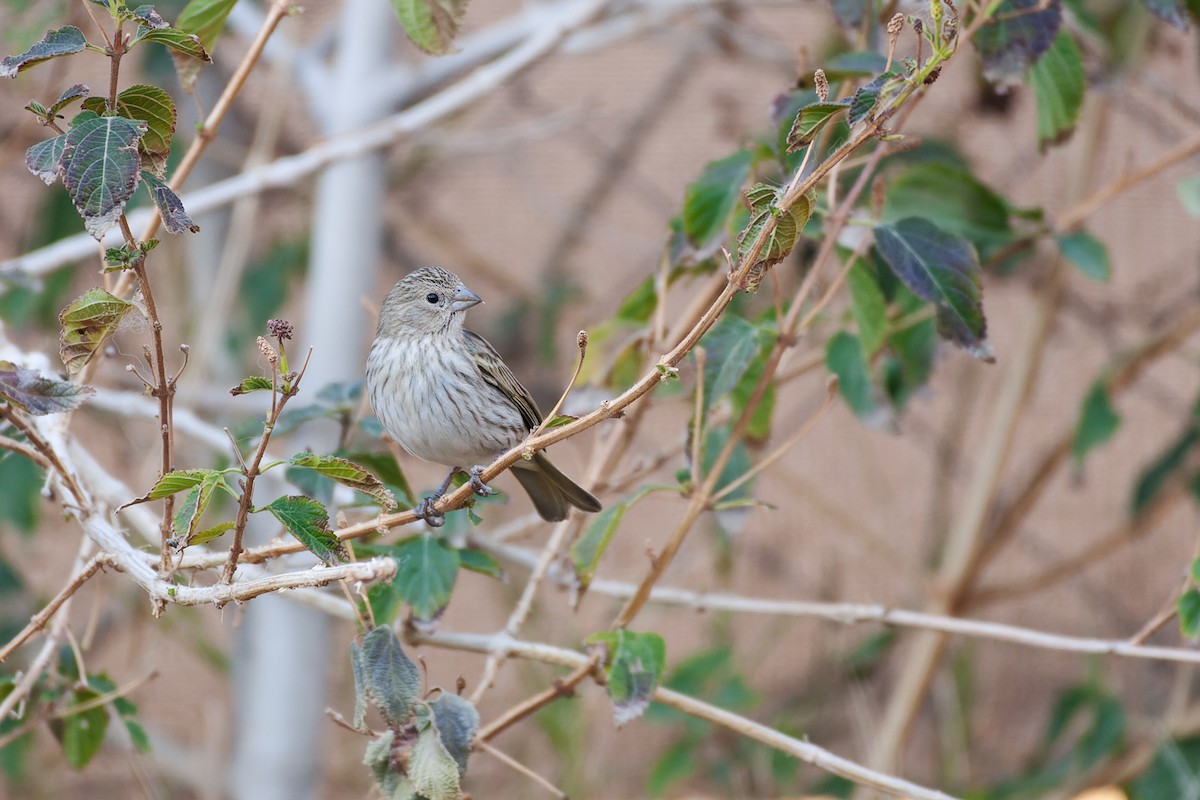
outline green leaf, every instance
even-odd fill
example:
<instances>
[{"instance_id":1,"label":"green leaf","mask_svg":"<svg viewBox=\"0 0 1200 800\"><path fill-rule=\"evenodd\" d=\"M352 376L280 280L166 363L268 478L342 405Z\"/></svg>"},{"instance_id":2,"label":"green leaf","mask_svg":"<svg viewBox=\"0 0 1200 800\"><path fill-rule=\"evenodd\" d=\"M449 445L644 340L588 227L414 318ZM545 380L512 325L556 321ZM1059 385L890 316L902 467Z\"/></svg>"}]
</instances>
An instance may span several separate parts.
<instances>
[{"instance_id":1,"label":"green leaf","mask_svg":"<svg viewBox=\"0 0 1200 800\"><path fill-rule=\"evenodd\" d=\"M1200 174L1180 180L1177 185L1177 191L1180 201L1188 213L1195 217L1200 217Z\"/></svg>"},{"instance_id":2,"label":"green leaf","mask_svg":"<svg viewBox=\"0 0 1200 800\"><path fill-rule=\"evenodd\" d=\"M847 279L852 311L858 330L858 337L865 355L870 358L882 347L887 335L888 323L887 302L870 268L860 259L849 271Z\"/></svg>"},{"instance_id":3,"label":"green leaf","mask_svg":"<svg viewBox=\"0 0 1200 800\"><path fill-rule=\"evenodd\" d=\"M874 78L868 83L858 88L851 98L847 118L848 123L852 126L865 119L877 104L888 82L901 77L897 71L889 70Z\"/></svg>"},{"instance_id":4,"label":"green leaf","mask_svg":"<svg viewBox=\"0 0 1200 800\"><path fill-rule=\"evenodd\" d=\"M460 564L457 551L450 548L434 536L423 535L408 539L397 546L394 553L397 564L397 574L392 583L400 596L412 609L417 620L424 622L434 622L440 617L449 602Z\"/></svg>"},{"instance_id":5,"label":"green leaf","mask_svg":"<svg viewBox=\"0 0 1200 800\"><path fill-rule=\"evenodd\" d=\"M47 110L47 116L51 118L55 116L68 105L73 102L87 97L90 93L90 89L87 85L81 84L75 84L62 92L58 98Z\"/></svg>"},{"instance_id":6,"label":"green leaf","mask_svg":"<svg viewBox=\"0 0 1200 800\"><path fill-rule=\"evenodd\" d=\"M257 391L267 390L268 391L273 389L273 385L270 379L260 376L252 376L245 379L237 386L230 389L230 393L233 397Z\"/></svg>"},{"instance_id":7,"label":"green leaf","mask_svg":"<svg viewBox=\"0 0 1200 800\"><path fill-rule=\"evenodd\" d=\"M1131 513L1135 516L1141 513L1155 499L1170 480L1175 477L1186 466L1188 457L1200 442L1200 429L1194 421L1163 453L1152 461L1140 474L1135 486L1131 503Z\"/></svg>"},{"instance_id":8,"label":"green leaf","mask_svg":"<svg viewBox=\"0 0 1200 800\"><path fill-rule=\"evenodd\" d=\"M748 150L740 150L728 157L709 163L696 181L688 186L685 195L682 217L684 234L696 249L704 250L722 237L736 208L753 162L753 154Z\"/></svg>"},{"instance_id":9,"label":"green leaf","mask_svg":"<svg viewBox=\"0 0 1200 800\"><path fill-rule=\"evenodd\" d=\"M432 55L444 55L450 51L453 40L466 13L467 0L391 0L394 9L409 39L422 50Z\"/></svg>"},{"instance_id":10,"label":"green leaf","mask_svg":"<svg viewBox=\"0 0 1200 800\"><path fill-rule=\"evenodd\" d=\"M442 742L439 728L434 724L422 724L418 712L418 738L412 749L407 769L407 776L414 790L425 800L459 800L461 796L459 765Z\"/></svg>"},{"instance_id":11,"label":"green leaf","mask_svg":"<svg viewBox=\"0 0 1200 800\"><path fill-rule=\"evenodd\" d=\"M48 32L43 38L24 53L3 58L0 62L0 77L15 78L19 72L50 59L81 52L87 44L83 33L79 28L68 25Z\"/></svg>"},{"instance_id":12,"label":"green leaf","mask_svg":"<svg viewBox=\"0 0 1200 800\"><path fill-rule=\"evenodd\" d=\"M973 247L964 239L946 233L927 220L910 216L891 225L878 225L875 229L876 249L897 276L917 296L935 305L938 331L941 335L981 360L992 362L994 358L986 336L986 322L981 302L981 282L980 269Z\"/></svg>"},{"instance_id":13,"label":"green leaf","mask_svg":"<svg viewBox=\"0 0 1200 800\"><path fill-rule=\"evenodd\" d=\"M1143 4L1153 15L1182 31L1188 31L1189 23L1186 8L1180 0L1142 0Z\"/></svg>"},{"instance_id":14,"label":"green leaf","mask_svg":"<svg viewBox=\"0 0 1200 800\"><path fill-rule=\"evenodd\" d=\"M25 368L0 359L0 398L20 407L28 413L35 416L71 411L81 405L84 400L95 392L93 387L76 384L47 377L37 370Z\"/></svg>"},{"instance_id":15,"label":"green leaf","mask_svg":"<svg viewBox=\"0 0 1200 800\"><path fill-rule=\"evenodd\" d=\"M583 534L570 545L569 551L576 577L581 590L586 590L590 583L601 559L619 526L625 512L630 504L626 502L608 504L600 513L591 518Z\"/></svg>"},{"instance_id":16,"label":"green leaf","mask_svg":"<svg viewBox=\"0 0 1200 800\"><path fill-rule=\"evenodd\" d=\"M577 416L558 414L546 423L546 429L551 429L565 426L577 420Z\"/></svg>"},{"instance_id":17,"label":"green leaf","mask_svg":"<svg viewBox=\"0 0 1200 800\"><path fill-rule=\"evenodd\" d=\"M1082 468L1083 460L1092 449L1108 441L1116 433L1122 418L1112 407L1105 379L1101 379L1095 382L1083 402L1072 442L1071 455L1077 469Z\"/></svg>"},{"instance_id":18,"label":"green leaf","mask_svg":"<svg viewBox=\"0 0 1200 800\"><path fill-rule=\"evenodd\" d=\"M1181 631L1182 635L1190 639L1196 639L1200 634L1200 590L1192 588L1184 592L1178 599L1177 608Z\"/></svg>"},{"instance_id":19,"label":"green leaf","mask_svg":"<svg viewBox=\"0 0 1200 800\"><path fill-rule=\"evenodd\" d=\"M178 18L175 27L179 31L197 36L200 46L211 55L217 39L236 0L190 0ZM192 91L205 60L172 51L172 57L181 83L186 91Z\"/></svg>"},{"instance_id":20,"label":"green leaf","mask_svg":"<svg viewBox=\"0 0 1200 800\"><path fill-rule=\"evenodd\" d=\"M394 455L389 452L371 452L359 451L347 454L347 458L356 463L361 464L382 480L384 484L401 494L405 506L410 507L414 504L416 496L412 490Z\"/></svg>"},{"instance_id":21,"label":"green leaf","mask_svg":"<svg viewBox=\"0 0 1200 800\"><path fill-rule=\"evenodd\" d=\"M751 288L756 287L761 278L764 270L780 262L791 253L811 215L816 202L815 192L802 196L789 208L785 211L775 206L780 189L758 183L746 192L745 197L751 213L751 220L748 226L742 230L737 239L737 255L740 264L748 257L753 244L760 235L768 220L774 218L775 224L767 240L759 251L751 272Z\"/></svg>"},{"instance_id":22,"label":"green leaf","mask_svg":"<svg viewBox=\"0 0 1200 800\"><path fill-rule=\"evenodd\" d=\"M175 28L187 33L195 34L204 48L211 51L229 15L237 0L190 0L176 20Z\"/></svg>"},{"instance_id":23,"label":"green leaf","mask_svg":"<svg viewBox=\"0 0 1200 800\"><path fill-rule=\"evenodd\" d=\"M116 297L101 289L92 289L65 307L58 317L61 326L60 339L60 357L69 372L73 374L79 371L88 363L102 343L118 328L125 316L136 308L132 303Z\"/></svg>"},{"instance_id":24,"label":"green leaf","mask_svg":"<svg viewBox=\"0 0 1200 800\"><path fill-rule=\"evenodd\" d=\"M1166 738L1158 745L1153 760L1145 771L1127 786L1129 800L1174 800L1187 797L1194 790L1196 775L1200 773L1200 737L1189 736L1185 738Z\"/></svg>"},{"instance_id":25,"label":"green leaf","mask_svg":"<svg viewBox=\"0 0 1200 800\"><path fill-rule=\"evenodd\" d=\"M1038 137L1039 147L1044 150L1048 146L1066 141L1073 131L1082 105L1086 87L1086 79L1079 50L1071 36L1060 31L1049 50L1036 62L1028 77L1036 98Z\"/></svg>"},{"instance_id":26,"label":"green leaf","mask_svg":"<svg viewBox=\"0 0 1200 800\"><path fill-rule=\"evenodd\" d=\"M56 720L52 728L59 739L68 765L72 768L78 770L86 766L100 749L107 729L108 715L103 706L98 706L80 712L66 715L62 720ZM70 693L70 707L91 703L100 697L100 693L88 688L77 688Z\"/></svg>"},{"instance_id":27,"label":"green leaf","mask_svg":"<svg viewBox=\"0 0 1200 800\"><path fill-rule=\"evenodd\" d=\"M185 232L198 233L201 229L188 215L178 195L163 181L159 177L148 171L143 171L142 176L148 187L150 195L160 214L164 226L169 233L178 234Z\"/></svg>"},{"instance_id":28,"label":"green leaf","mask_svg":"<svg viewBox=\"0 0 1200 800\"><path fill-rule=\"evenodd\" d=\"M143 502L160 499L200 485L206 482L219 480L221 475L220 471L209 469L194 469L170 472L161 477L147 494L128 503L124 507Z\"/></svg>"},{"instance_id":29,"label":"green leaf","mask_svg":"<svg viewBox=\"0 0 1200 800\"><path fill-rule=\"evenodd\" d=\"M947 162L927 161L914 164L890 180L886 188L881 220L886 223L894 223L906 217L925 217L945 231L968 239L985 259L1013 240L1013 233L1009 220L1009 208L1004 199L981 182L965 167Z\"/></svg>"},{"instance_id":30,"label":"green leaf","mask_svg":"<svg viewBox=\"0 0 1200 800\"><path fill-rule=\"evenodd\" d=\"M613 705L614 723L619 727L641 715L649 705L665 667L665 644L661 636L655 633L637 633L622 629L595 634L587 639L587 643L602 643L608 648L604 666L607 679L607 689Z\"/></svg>"},{"instance_id":31,"label":"green leaf","mask_svg":"<svg viewBox=\"0 0 1200 800\"><path fill-rule=\"evenodd\" d=\"M89 111L83 111L74 119L68 132L61 162L63 182L89 233L98 240L113 226L136 188L139 176L140 158L137 146L147 127L145 123L120 117L100 117Z\"/></svg>"},{"instance_id":32,"label":"green leaf","mask_svg":"<svg viewBox=\"0 0 1200 800\"><path fill-rule=\"evenodd\" d=\"M859 337L840 330L827 341L825 361L827 368L838 377L838 390L855 415L872 425L881 426L890 420L890 416L876 401L877 394L864 350Z\"/></svg>"},{"instance_id":33,"label":"green leaf","mask_svg":"<svg viewBox=\"0 0 1200 800\"><path fill-rule=\"evenodd\" d=\"M26 150L26 165L29 171L48 185L53 184L62 175L62 158L67 140L67 134L62 134L53 138L44 140L33 145Z\"/></svg>"},{"instance_id":34,"label":"green leaf","mask_svg":"<svg viewBox=\"0 0 1200 800\"><path fill-rule=\"evenodd\" d=\"M24 535L32 532L37 528L41 499L41 490L45 483L44 471L34 462L11 453L1 453L0 458L0 532L5 528L4 523L9 523Z\"/></svg>"},{"instance_id":35,"label":"green leaf","mask_svg":"<svg viewBox=\"0 0 1200 800\"><path fill-rule=\"evenodd\" d=\"M138 709L136 705L126 697L115 697L110 704L125 726L134 747L141 753L150 753L151 745L145 730L136 718ZM89 676L88 684L91 688L102 694L114 693L118 687L105 673Z\"/></svg>"},{"instance_id":36,"label":"green leaf","mask_svg":"<svg viewBox=\"0 0 1200 800\"><path fill-rule=\"evenodd\" d=\"M369 496L388 512L398 507L396 499L381 481L361 466L349 460L333 456L302 453L293 456L289 461L293 466L312 470L333 480Z\"/></svg>"},{"instance_id":37,"label":"green leaf","mask_svg":"<svg viewBox=\"0 0 1200 800\"><path fill-rule=\"evenodd\" d=\"M212 58L197 36L175 28L159 29L153 29L142 27L133 41L133 45L140 42L155 42L165 45L175 55L182 56L199 62L212 63Z\"/></svg>"},{"instance_id":38,"label":"green leaf","mask_svg":"<svg viewBox=\"0 0 1200 800\"><path fill-rule=\"evenodd\" d=\"M1044 8L1041 0L1003 0L995 10L992 23L980 27L973 41L984 63L984 77L994 84L1009 85L1021 82L1027 70L1051 47L1062 21L1062 10L1060 0L1052 0Z\"/></svg>"},{"instance_id":39,"label":"green leaf","mask_svg":"<svg viewBox=\"0 0 1200 800\"><path fill-rule=\"evenodd\" d=\"M186 542L187 546L199 545L204 544L217 538L235 527L235 523L227 521L194 533L189 536Z\"/></svg>"},{"instance_id":40,"label":"green leaf","mask_svg":"<svg viewBox=\"0 0 1200 800\"><path fill-rule=\"evenodd\" d=\"M1085 231L1061 236L1057 239L1061 254L1079 269L1082 274L1092 280L1100 282L1108 282L1111 276L1110 261L1106 246L1098 239Z\"/></svg>"},{"instance_id":41,"label":"green leaf","mask_svg":"<svg viewBox=\"0 0 1200 800\"><path fill-rule=\"evenodd\" d=\"M804 106L799 112L787 137L787 146L788 152L792 152L811 143L825 126L832 121L843 111L849 107L849 100L820 102Z\"/></svg>"},{"instance_id":42,"label":"green leaf","mask_svg":"<svg viewBox=\"0 0 1200 800\"><path fill-rule=\"evenodd\" d=\"M356 706L353 726L363 730L367 704L374 706L391 726L402 726L411 718L414 705L419 701L422 690L421 676L417 667L405 654L391 629L385 626L378 626L364 636L361 646L353 641L350 648L356 695Z\"/></svg>"},{"instance_id":43,"label":"green leaf","mask_svg":"<svg viewBox=\"0 0 1200 800\"><path fill-rule=\"evenodd\" d=\"M173 100L167 92L159 87L147 85L134 85L117 94L116 114L121 117L146 123L147 129L138 144L140 153L152 166L154 173L159 176L164 173L176 124L177 113ZM83 102L83 108L100 115L107 113L107 100L100 97L91 97Z\"/></svg>"},{"instance_id":44,"label":"green leaf","mask_svg":"<svg viewBox=\"0 0 1200 800\"><path fill-rule=\"evenodd\" d=\"M726 314L700 341L705 353L705 362L702 376L704 393L702 413L706 415L713 407L730 393L746 373L760 348L761 329L743 318Z\"/></svg>"},{"instance_id":45,"label":"green leaf","mask_svg":"<svg viewBox=\"0 0 1200 800\"><path fill-rule=\"evenodd\" d=\"M460 777L465 774L469 757L480 722L480 717L474 705L458 695L443 692L438 698L429 704L434 715L435 723L440 735L442 744L457 763Z\"/></svg>"},{"instance_id":46,"label":"green leaf","mask_svg":"<svg viewBox=\"0 0 1200 800\"><path fill-rule=\"evenodd\" d=\"M494 578L502 578L504 574L503 570L491 555L483 551L467 548L459 548L457 552L460 566L465 569Z\"/></svg>"},{"instance_id":47,"label":"green leaf","mask_svg":"<svg viewBox=\"0 0 1200 800\"><path fill-rule=\"evenodd\" d=\"M207 492L203 492L204 483L188 491L183 500L176 509L172 525L175 536L183 542L187 542L190 534L195 528L201 515L211 496L211 486Z\"/></svg>"},{"instance_id":48,"label":"green leaf","mask_svg":"<svg viewBox=\"0 0 1200 800\"><path fill-rule=\"evenodd\" d=\"M266 507L287 529L299 541L325 563L330 565L347 559L348 555L344 546L330 529L328 523L328 512L321 503L303 496L285 496L277 499Z\"/></svg>"}]
</instances>

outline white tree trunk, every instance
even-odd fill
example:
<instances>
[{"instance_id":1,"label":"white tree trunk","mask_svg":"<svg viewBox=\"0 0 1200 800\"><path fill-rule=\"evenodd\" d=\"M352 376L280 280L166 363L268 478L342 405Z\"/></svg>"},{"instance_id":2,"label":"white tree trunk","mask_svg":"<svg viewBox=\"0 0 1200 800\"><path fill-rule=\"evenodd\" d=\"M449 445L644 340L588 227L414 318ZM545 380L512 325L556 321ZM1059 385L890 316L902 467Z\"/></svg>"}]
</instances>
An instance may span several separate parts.
<instances>
[{"instance_id":1,"label":"white tree trunk","mask_svg":"<svg viewBox=\"0 0 1200 800\"><path fill-rule=\"evenodd\" d=\"M347 707L354 699L328 697L331 659L348 658L348 641L334 641L332 622L322 613L276 597L264 597L248 605L240 632L237 677L239 718L230 793L240 800L302 800L316 796L320 785L321 739L330 733L324 709L330 704ZM386 190L382 156L375 155L329 167L317 181L312 231L312 245L304 318L297 327L301 340L296 363L307 344L316 348L302 387L301 403L329 382L360 379L368 332L360 300L373 292L382 232L381 204ZM354 130L383 116L388 110L377 101L376 81L388 66L392 45L399 33L389 4L378 0L346 0L341 17L332 92L325 100L326 116L321 122L327 135ZM318 422L302 444L326 453L336 445L332 425Z\"/></svg>"}]
</instances>

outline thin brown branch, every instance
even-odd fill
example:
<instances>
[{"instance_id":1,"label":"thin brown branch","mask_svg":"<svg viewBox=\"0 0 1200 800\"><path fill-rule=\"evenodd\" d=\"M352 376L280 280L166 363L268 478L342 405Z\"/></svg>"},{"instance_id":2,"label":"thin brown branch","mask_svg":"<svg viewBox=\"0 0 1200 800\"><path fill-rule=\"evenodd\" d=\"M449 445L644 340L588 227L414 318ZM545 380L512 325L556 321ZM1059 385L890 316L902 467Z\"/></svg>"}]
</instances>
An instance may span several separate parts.
<instances>
[{"instance_id":1,"label":"thin brown branch","mask_svg":"<svg viewBox=\"0 0 1200 800\"><path fill-rule=\"evenodd\" d=\"M49 621L61 608L71 596L103 566L102 558L96 555L80 570L70 580L41 611L33 615L30 621L23 629L0 649L0 662L4 662L13 652L39 631L44 629Z\"/></svg>"},{"instance_id":2,"label":"thin brown branch","mask_svg":"<svg viewBox=\"0 0 1200 800\"><path fill-rule=\"evenodd\" d=\"M545 778L485 741L477 740L474 747L479 750L490 755L515 771L533 781L556 797L566 800L569 796Z\"/></svg>"},{"instance_id":3,"label":"thin brown branch","mask_svg":"<svg viewBox=\"0 0 1200 800\"><path fill-rule=\"evenodd\" d=\"M595 656L564 678L556 679L551 686L512 707L492 722L480 729L476 736L476 742L483 742L493 738L516 723L534 713L541 708L558 699L573 696L575 687L594 672L599 662L599 656Z\"/></svg>"},{"instance_id":4,"label":"thin brown branch","mask_svg":"<svg viewBox=\"0 0 1200 800\"><path fill-rule=\"evenodd\" d=\"M235 519L232 542L220 582L231 583L243 550L242 542L253 500L253 489L273 431L288 401L296 395L313 353L311 347L298 374L281 388L278 384L280 365L278 361L272 361L272 408L266 421L255 453L248 467L243 472L238 510Z\"/></svg>"}]
</instances>

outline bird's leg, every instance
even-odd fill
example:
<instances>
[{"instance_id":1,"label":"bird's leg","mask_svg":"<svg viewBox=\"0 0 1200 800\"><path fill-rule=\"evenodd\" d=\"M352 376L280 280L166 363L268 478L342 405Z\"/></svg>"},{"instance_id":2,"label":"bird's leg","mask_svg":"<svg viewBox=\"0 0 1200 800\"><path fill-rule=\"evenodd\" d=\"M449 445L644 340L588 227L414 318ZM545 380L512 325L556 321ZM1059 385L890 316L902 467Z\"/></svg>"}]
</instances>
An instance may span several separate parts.
<instances>
[{"instance_id":1,"label":"bird's leg","mask_svg":"<svg viewBox=\"0 0 1200 800\"><path fill-rule=\"evenodd\" d=\"M483 497L491 496L497 494L497 491L493 489L483 482L481 475L485 468L483 465L475 465L468 471L469 479L469 484L476 495Z\"/></svg>"},{"instance_id":2,"label":"bird's leg","mask_svg":"<svg viewBox=\"0 0 1200 800\"><path fill-rule=\"evenodd\" d=\"M441 527L445 521L444 515L435 511L433 505L445 494L455 475L462 471L459 467L453 467L433 495L424 498L414 509L414 515L418 518L423 520L431 527Z\"/></svg>"}]
</instances>

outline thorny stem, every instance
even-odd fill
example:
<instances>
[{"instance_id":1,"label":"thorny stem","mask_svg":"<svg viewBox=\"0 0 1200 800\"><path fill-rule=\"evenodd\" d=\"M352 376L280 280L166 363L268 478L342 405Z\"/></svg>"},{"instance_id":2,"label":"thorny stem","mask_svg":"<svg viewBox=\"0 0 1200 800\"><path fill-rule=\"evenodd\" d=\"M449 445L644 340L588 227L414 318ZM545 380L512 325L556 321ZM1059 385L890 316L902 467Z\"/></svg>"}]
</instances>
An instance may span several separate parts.
<instances>
[{"instance_id":1,"label":"thorny stem","mask_svg":"<svg viewBox=\"0 0 1200 800\"><path fill-rule=\"evenodd\" d=\"M288 401L297 394L299 386L311 358L313 351L311 347L299 372L293 380L284 382L284 387L278 390L278 403L272 402L272 410L264 425L264 430L253 458L243 473L244 477L241 483L242 490L233 531L233 540L221 579L221 583L230 583L236 570L239 559L243 551L242 542L253 499L253 489L274 428ZM273 383L279 370L279 363L272 363Z\"/></svg>"}]
</instances>

